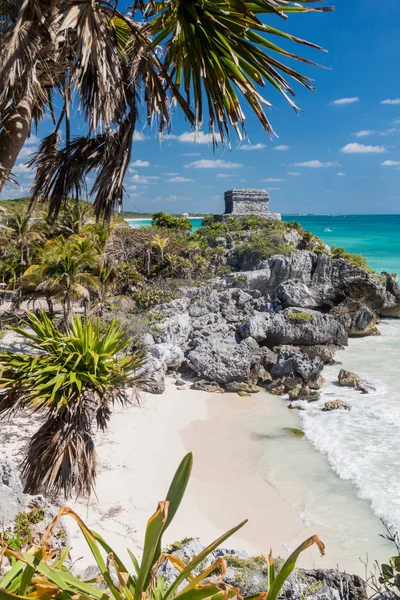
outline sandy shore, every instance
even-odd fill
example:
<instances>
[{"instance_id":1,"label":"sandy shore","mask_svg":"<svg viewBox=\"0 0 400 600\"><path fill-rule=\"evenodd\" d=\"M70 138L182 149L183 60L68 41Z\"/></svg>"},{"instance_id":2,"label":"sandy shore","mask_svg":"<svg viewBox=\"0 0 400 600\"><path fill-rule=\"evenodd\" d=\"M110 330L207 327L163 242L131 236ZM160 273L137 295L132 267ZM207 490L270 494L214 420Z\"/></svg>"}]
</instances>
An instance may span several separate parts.
<instances>
[{"instance_id":1,"label":"sandy shore","mask_svg":"<svg viewBox=\"0 0 400 600\"><path fill-rule=\"evenodd\" d=\"M271 546L275 555L285 556L308 536L318 533L327 546L326 556L321 558L314 547L303 555L300 564L305 567L341 568L348 571L364 574L365 569L359 558L365 559L367 551L375 559L380 525L365 502L358 499L351 485L338 479L330 470L324 458L304 439L290 438L282 431L283 427L299 426L298 412L286 409L282 400L263 392L248 398L241 398L235 394L220 395L178 390L170 381L166 393L161 396L142 395L142 406L115 411L108 431L98 437L99 474L96 487L96 498L72 503L72 507L84 518L91 528L103 534L109 543L121 552L127 547L140 555L146 522L160 500L164 498L173 474L182 457L190 450L194 455L193 475L180 509L163 542L170 543L188 536L197 537L208 543L245 518L250 522L224 545L256 554L267 554ZM92 562L80 535L73 534L74 557L82 556L81 566ZM314 511L314 504L323 507L323 512ZM347 493L351 494L348 513Z\"/></svg>"}]
</instances>

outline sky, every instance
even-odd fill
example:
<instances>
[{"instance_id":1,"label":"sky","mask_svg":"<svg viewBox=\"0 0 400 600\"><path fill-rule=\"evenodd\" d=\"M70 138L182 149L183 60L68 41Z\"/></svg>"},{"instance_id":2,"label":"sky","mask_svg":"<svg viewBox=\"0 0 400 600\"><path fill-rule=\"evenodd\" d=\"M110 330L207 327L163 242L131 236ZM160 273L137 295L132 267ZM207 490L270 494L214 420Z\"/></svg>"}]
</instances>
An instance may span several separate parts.
<instances>
[{"instance_id":1,"label":"sky","mask_svg":"<svg viewBox=\"0 0 400 600\"><path fill-rule=\"evenodd\" d=\"M205 124L196 142L184 118L177 113L174 119L172 133L161 142L155 130L139 127L133 147L132 160L125 182L124 210L143 212L202 213L224 212L223 195L225 190L244 187L263 188L269 190L271 210L285 214L307 213L326 214L400 213L400 4L398 0L335 0L335 13L291 15L285 23L274 16L272 24L324 47L329 52L323 53L288 42L283 44L286 49L299 53L327 67L323 70L293 62L294 67L315 79L316 92L312 93L295 84L296 102L303 112L298 116L278 93L268 85L262 92L273 105L267 112L277 137L267 136L249 109L245 108L248 141L241 142L232 134L231 149L218 148L214 151ZM51 131L51 120L45 120L24 146L14 172L21 187L5 188L0 199L28 195L33 176L24 163L28 155L36 149L40 138ZM79 113L74 115L75 127L79 126Z\"/></svg>"}]
</instances>

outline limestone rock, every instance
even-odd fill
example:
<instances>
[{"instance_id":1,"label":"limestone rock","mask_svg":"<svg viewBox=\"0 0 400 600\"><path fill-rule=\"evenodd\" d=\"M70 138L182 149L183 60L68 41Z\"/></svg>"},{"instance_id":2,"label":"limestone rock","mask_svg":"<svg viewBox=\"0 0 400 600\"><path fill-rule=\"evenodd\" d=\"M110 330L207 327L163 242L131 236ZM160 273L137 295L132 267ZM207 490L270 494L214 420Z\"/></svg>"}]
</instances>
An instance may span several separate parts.
<instances>
[{"instance_id":1,"label":"limestone rock","mask_svg":"<svg viewBox=\"0 0 400 600\"><path fill-rule=\"evenodd\" d=\"M204 391L210 393L224 393L224 389L217 383L216 382L201 380L197 380L199 381L195 381L191 386L191 389L199 391Z\"/></svg>"},{"instance_id":2,"label":"limestone rock","mask_svg":"<svg viewBox=\"0 0 400 600\"><path fill-rule=\"evenodd\" d=\"M316 344L312 346L306 346L300 345L299 349L306 354L311 358L320 357L324 364L331 365L335 363L335 355L337 351L343 349L343 347L332 344L326 345Z\"/></svg>"},{"instance_id":3,"label":"limestone rock","mask_svg":"<svg viewBox=\"0 0 400 600\"><path fill-rule=\"evenodd\" d=\"M318 376L320 377L314 378L309 380L308 385L311 390L318 390L322 388L325 382L325 380L322 376Z\"/></svg>"},{"instance_id":4,"label":"limestone rock","mask_svg":"<svg viewBox=\"0 0 400 600\"><path fill-rule=\"evenodd\" d=\"M157 394L162 394L166 389L165 376L166 368L160 360L151 355L148 355L142 367L136 371L135 375L139 377L139 380L137 384L138 389L147 392Z\"/></svg>"},{"instance_id":5,"label":"limestone rock","mask_svg":"<svg viewBox=\"0 0 400 600\"><path fill-rule=\"evenodd\" d=\"M187 354L187 362L190 367L198 376L211 381L215 381L221 384L225 384L234 381L248 381L250 376L252 365L259 361L258 344L250 338L242 341L238 343L235 338L226 338L222 339L218 337L206 340Z\"/></svg>"},{"instance_id":6,"label":"limestone rock","mask_svg":"<svg viewBox=\"0 0 400 600\"><path fill-rule=\"evenodd\" d=\"M259 393L262 389L261 387L248 383L234 381L229 383L225 386L226 391L231 393L240 392L246 392L250 394Z\"/></svg>"},{"instance_id":7,"label":"limestone rock","mask_svg":"<svg viewBox=\"0 0 400 600\"><path fill-rule=\"evenodd\" d=\"M273 378L287 378L300 377L303 381L308 382L309 380L318 378L323 369L323 361L319 358L310 359L307 355L303 353L285 349L282 349L279 353L277 363L271 368L271 374Z\"/></svg>"},{"instance_id":8,"label":"limestone rock","mask_svg":"<svg viewBox=\"0 0 400 600\"><path fill-rule=\"evenodd\" d=\"M350 411L351 407L344 402L340 400L332 400L334 401L329 401L324 404L324 408L322 410L326 412L331 411L343 409L344 410Z\"/></svg>"},{"instance_id":9,"label":"limestone rock","mask_svg":"<svg viewBox=\"0 0 400 600\"><path fill-rule=\"evenodd\" d=\"M378 318L377 314L362 302L353 300L348 298L330 311L330 314L336 318L344 327L348 333L350 337L362 337L380 334L377 328Z\"/></svg>"},{"instance_id":10,"label":"limestone rock","mask_svg":"<svg viewBox=\"0 0 400 600\"><path fill-rule=\"evenodd\" d=\"M179 368L184 360L184 356L183 352L179 346L165 343L158 343L160 344L155 344L149 348L149 351L152 356L160 361L164 366L166 370L172 368Z\"/></svg>"},{"instance_id":11,"label":"limestone rock","mask_svg":"<svg viewBox=\"0 0 400 600\"><path fill-rule=\"evenodd\" d=\"M290 315L293 311L288 309L278 313L258 313L242 324L239 329L240 334L243 338L252 337L258 342L266 343L270 348L284 344L311 346L315 344L324 344L347 345L348 341L347 335L342 325L336 321L333 317L313 311L305 311L310 315L310 320L302 322L294 321L290 319Z\"/></svg>"},{"instance_id":12,"label":"limestone rock","mask_svg":"<svg viewBox=\"0 0 400 600\"><path fill-rule=\"evenodd\" d=\"M359 389L362 385L362 381L360 377L356 374L352 372L341 369L338 376L338 381L341 386L346 387L353 387Z\"/></svg>"}]
</instances>

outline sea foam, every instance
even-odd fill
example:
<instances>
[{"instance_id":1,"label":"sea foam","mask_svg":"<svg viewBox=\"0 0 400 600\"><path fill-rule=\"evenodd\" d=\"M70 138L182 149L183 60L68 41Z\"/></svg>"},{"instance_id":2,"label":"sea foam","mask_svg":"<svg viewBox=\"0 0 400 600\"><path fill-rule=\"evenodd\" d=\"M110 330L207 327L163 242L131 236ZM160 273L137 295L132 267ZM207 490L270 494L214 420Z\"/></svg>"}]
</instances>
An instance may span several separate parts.
<instances>
[{"instance_id":1,"label":"sea foam","mask_svg":"<svg viewBox=\"0 0 400 600\"><path fill-rule=\"evenodd\" d=\"M327 367L324 372L326 380L319 403L303 404L301 415L306 436L316 448L325 454L332 468L343 479L349 480L356 486L360 497L368 500L375 514L386 521L400 531L400 385L399 377L400 349L400 322L390 321L381 324L382 337L350 340L349 348L337 355L337 359L344 364ZM355 372L376 389L365 396L353 389L340 387L337 383L337 375L341 367ZM351 411L322 412L321 408L326 400L341 399L351 406Z\"/></svg>"}]
</instances>

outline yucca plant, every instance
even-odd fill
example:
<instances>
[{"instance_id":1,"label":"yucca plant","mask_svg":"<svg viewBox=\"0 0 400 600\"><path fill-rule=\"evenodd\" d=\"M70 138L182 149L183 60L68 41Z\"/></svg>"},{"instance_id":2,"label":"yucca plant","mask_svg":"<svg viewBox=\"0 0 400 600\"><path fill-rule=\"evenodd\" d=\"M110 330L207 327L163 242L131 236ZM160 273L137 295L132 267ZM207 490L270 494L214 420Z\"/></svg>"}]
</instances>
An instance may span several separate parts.
<instances>
[{"instance_id":1,"label":"yucca plant","mask_svg":"<svg viewBox=\"0 0 400 600\"><path fill-rule=\"evenodd\" d=\"M76 513L67 507L61 508L55 520L44 535L41 548L33 548L30 552L20 553L6 546L1 550L2 554L12 560L12 567L0 584L0 598L4 600L31 597L41 600L56 598L63 600L82 598L89 600L202 600L210 599L217 600L242 597L240 590L223 583L228 563L221 557L204 568L202 565L212 552L248 522L243 522L225 533L185 564L178 557L162 552L162 541L163 535L177 512L189 480L193 459L189 453L181 463L173 479L165 500L159 503L156 511L147 523L141 562L128 550L132 565L125 565L119 556L100 535L89 529ZM51 565L42 557L48 555L47 541L51 535L52 529L59 519L68 514L77 522L96 563L99 569L99 576L95 582L86 582L72 575L62 564L62 557ZM300 553L314 544L324 553L324 546L317 536L312 536L297 548L286 561L279 572L275 573L274 561L271 552L268 559L268 585L266 591L247 598L253 600L276 600L289 575L293 572ZM177 570L177 576L167 589L157 570L168 559Z\"/></svg>"},{"instance_id":2,"label":"yucca plant","mask_svg":"<svg viewBox=\"0 0 400 600\"><path fill-rule=\"evenodd\" d=\"M20 411L39 412L44 416L44 422L31 440L22 468L26 492L35 493L43 489L46 493L63 491L66 497L74 490L78 494L90 494L96 477L96 457L92 433L93 423L102 430L106 428L114 403L125 405L133 401L136 381L135 372L142 364L142 356L138 351L123 357L130 341L117 321L112 321L101 333L99 321L83 321L78 317L73 318L65 333L61 331L42 311L39 317L29 312L25 323L29 329L15 328L30 344L31 353L0 352L0 417L12 416ZM133 387L133 392L128 390L128 386Z\"/></svg>"},{"instance_id":3,"label":"yucca plant","mask_svg":"<svg viewBox=\"0 0 400 600\"><path fill-rule=\"evenodd\" d=\"M34 123L48 114L53 119L54 129L43 141L31 163L37 170L33 191L33 199L50 199L50 216L55 217L69 197L85 192L87 176L94 173L95 179L91 191L96 215L109 219L113 208L122 202L124 177L129 166L138 121L142 111L148 123L156 122L160 133L169 129L174 108L178 108L196 132L206 119L214 142L229 142L230 129L234 128L241 139L245 134L245 108L252 110L267 133L272 131L266 112L271 103L263 91L268 88L282 94L296 111L290 79L311 90L313 81L289 65L291 61L312 64L309 60L281 46L280 41L322 49L316 45L278 29L274 24L276 17L286 18L292 14L332 10L317 0L145 0L135 0L128 8L121 2L71 0L48 5L44 0L3 0L0 8L0 192ZM77 105L81 106L81 135L73 140L70 134L70 116ZM65 142L60 137L64 126Z\"/></svg>"}]
</instances>

